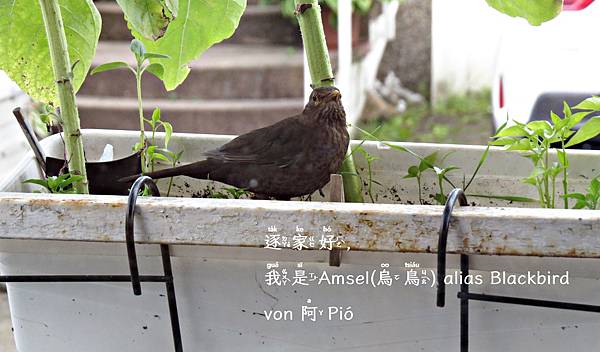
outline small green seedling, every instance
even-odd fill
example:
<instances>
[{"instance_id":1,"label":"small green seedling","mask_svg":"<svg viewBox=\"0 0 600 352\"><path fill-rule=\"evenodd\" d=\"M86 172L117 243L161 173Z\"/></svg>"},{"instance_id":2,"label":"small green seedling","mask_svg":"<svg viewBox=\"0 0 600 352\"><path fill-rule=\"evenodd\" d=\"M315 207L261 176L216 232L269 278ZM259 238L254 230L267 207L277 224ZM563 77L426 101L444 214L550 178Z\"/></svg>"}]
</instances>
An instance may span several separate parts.
<instances>
[{"instance_id":1,"label":"small green seedling","mask_svg":"<svg viewBox=\"0 0 600 352\"><path fill-rule=\"evenodd\" d=\"M374 180L373 177L372 166L373 162L381 159L369 153L360 145L357 149L358 152L363 155L363 156L367 162L367 170L368 174L367 185L367 193L372 203L375 203L375 197L373 195L373 183L380 185L382 184Z\"/></svg>"},{"instance_id":2,"label":"small green seedling","mask_svg":"<svg viewBox=\"0 0 600 352\"><path fill-rule=\"evenodd\" d=\"M586 208L594 210L599 209L600 193L600 181L598 177L592 179L587 189L587 194L577 193L570 193L563 196L563 198L568 199L572 199L576 201L576 203L573 207L573 209L581 209Z\"/></svg>"},{"instance_id":3,"label":"small green seedling","mask_svg":"<svg viewBox=\"0 0 600 352\"><path fill-rule=\"evenodd\" d=\"M493 137L492 145L502 146L507 150L521 151L525 157L531 160L533 164L533 171L522 181L535 187L538 194L540 206L544 208L555 208L556 181L557 177L562 174L563 195L568 195L568 171L569 163L566 148L582 143L600 134L600 117L593 117L589 119L575 132L573 128L592 112L600 110L600 97L593 97L585 100L573 108L584 111L574 113L565 101L563 109L564 118L561 118L552 111L550 116L552 123L545 121L532 121L526 124L517 122L512 126L504 128ZM557 152L557 162L550 162L551 149L559 145ZM564 208L568 208L568 197L564 197Z\"/></svg>"},{"instance_id":4,"label":"small green seedling","mask_svg":"<svg viewBox=\"0 0 600 352\"><path fill-rule=\"evenodd\" d=\"M437 152L435 152L423 158L418 165L413 165L409 167L407 171L407 175L403 177L404 179L415 178L417 182L419 199L419 203L423 205L422 187L421 182L422 176L424 171L431 168L431 165L435 164L437 157Z\"/></svg>"},{"instance_id":5,"label":"small green seedling","mask_svg":"<svg viewBox=\"0 0 600 352\"><path fill-rule=\"evenodd\" d=\"M29 179L22 182L24 183L35 184L41 186L45 189L50 193L61 194L77 194L77 191L74 185L83 180L83 177L78 175L72 175L68 173L58 176L51 176L46 179ZM35 191L35 193L40 193L39 191Z\"/></svg>"},{"instance_id":6,"label":"small green seedling","mask_svg":"<svg viewBox=\"0 0 600 352\"><path fill-rule=\"evenodd\" d=\"M157 59L169 59L167 55L146 52L144 44L135 38L130 45L130 51L134 54L137 64L133 67L124 62L113 62L104 64L97 67L92 71L92 74L122 68L127 68L135 75L138 104L138 111L140 123L140 137L139 142L134 145L133 150L136 152L142 151L142 168L143 172L154 171L157 162L162 161L166 162L174 168L181 158L183 151L175 152L168 149L173 130L171 123L162 120L161 115L161 110L158 108L155 109L150 119L144 117L143 112L142 85L142 76L145 70L158 76L162 75L162 66L157 63L149 64L148 60L152 58ZM156 133L161 128L165 133L164 143L162 147L156 146ZM145 129L146 124L150 127L151 135L149 146L145 134ZM173 178L170 178L167 193L169 197L173 184Z\"/></svg>"},{"instance_id":7,"label":"small green seedling","mask_svg":"<svg viewBox=\"0 0 600 352\"><path fill-rule=\"evenodd\" d=\"M142 76L145 70L159 77L162 76L162 65L155 63L149 64L148 60L152 58L157 59L168 59L169 56L161 54L146 52L144 45L141 41L134 39L130 45L130 51L134 54L136 61L136 65L132 68L128 63L121 61L106 63L98 66L91 71L92 75L102 72L123 68L127 68L135 75L138 105L140 136L139 142L134 147L135 150L141 150L146 147L145 130L145 124L148 119L145 119L143 113L142 88ZM146 160L147 155L142 152L142 172L148 172L148 164Z\"/></svg>"}]
</instances>

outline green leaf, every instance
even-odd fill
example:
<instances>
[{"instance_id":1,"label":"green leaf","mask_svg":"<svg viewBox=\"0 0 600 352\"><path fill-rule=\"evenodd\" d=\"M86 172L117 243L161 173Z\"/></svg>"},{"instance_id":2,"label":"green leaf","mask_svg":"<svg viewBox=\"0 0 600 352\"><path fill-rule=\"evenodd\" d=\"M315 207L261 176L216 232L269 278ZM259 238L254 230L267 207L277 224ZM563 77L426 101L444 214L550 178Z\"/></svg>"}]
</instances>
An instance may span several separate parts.
<instances>
[{"instance_id":1,"label":"green leaf","mask_svg":"<svg viewBox=\"0 0 600 352\"><path fill-rule=\"evenodd\" d=\"M160 54L156 53L152 53L147 52L144 56L144 59L159 58L165 59L169 59L171 57L168 55Z\"/></svg>"},{"instance_id":2,"label":"green leaf","mask_svg":"<svg viewBox=\"0 0 600 352\"><path fill-rule=\"evenodd\" d=\"M560 124L561 120L561 118L553 112L551 110L550 116L552 121L555 125Z\"/></svg>"},{"instance_id":3,"label":"green leaf","mask_svg":"<svg viewBox=\"0 0 600 352\"><path fill-rule=\"evenodd\" d=\"M133 39L130 44L130 50L135 56L138 62L138 64L142 62L145 54L146 52L145 46L141 41L137 39Z\"/></svg>"},{"instance_id":4,"label":"green leaf","mask_svg":"<svg viewBox=\"0 0 600 352\"><path fill-rule=\"evenodd\" d=\"M144 37L150 40L156 40L163 37L168 26L173 20L176 15L173 13L173 6L169 6L162 0L116 0L123 11L130 26ZM177 10L175 7L175 13Z\"/></svg>"},{"instance_id":5,"label":"green leaf","mask_svg":"<svg viewBox=\"0 0 600 352\"><path fill-rule=\"evenodd\" d=\"M102 64L96 67L91 71L91 75L93 75L100 72L108 71L120 68L129 68L129 66L127 63L120 61L116 61L118 62L113 62Z\"/></svg>"},{"instance_id":6,"label":"green leaf","mask_svg":"<svg viewBox=\"0 0 600 352\"><path fill-rule=\"evenodd\" d=\"M448 172L459 169L461 168L454 166L450 166L441 170L441 176L445 176Z\"/></svg>"},{"instance_id":7,"label":"green leaf","mask_svg":"<svg viewBox=\"0 0 600 352\"><path fill-rule=\"evenodd\" d=\"M162 125L165 131L165 135L164 144L167 149L171 138L173 129L172 125L168 122L162 122Z\"/></svg>"},{"instance_id":8,"label":"green leaf","mask_svg":"<svg viewBox=\"0 0 600 352\"><path fill-rule=\"evenodd\" d=\"M514 143L506 148L508 150L531 150L531 143L529 139L528 139L522 138L524 139L520 139L517 143Z\"/></svg>"},{"instance_id":9,"label":"green leaf","mask_svg":"<svg viewBox=\"0 0 600 352\"><path fill-rule=\"evenodd\" d=\"M588 98L576 105L573 109L586 110L591 110L596 111L600 110L600 96L594 96L589 98Z\"/></svg>"},{"instance_id":10,"label":"green leaf","mask_svg":"<svg viewBox=\"0 0 600 352\"><path fill-rule=\"evenodd\" d=\"M559 161L563 167L568 167L569 165L567 156L566 152L562 152L564 151L559 149L557 151L557 156Z\"/></svg>"},{"instance_id":11,"label":"green leaf","mask_svg":"<svg viewBox=\"0 0 600 352\"><path fill-rule=\"evenodd\" d=\"M26 183L39 185L49 190L50 190L47 180L39 179L28 179L22 182L25 183Z\"/></svg>"},{"instance_id":12,"label":"green leaf","mask_svg":"<svg viewBox=\"0 0 600 352\"><path fill-rule=\"evenodd\" d=\"M439 203L437 204L443 205L445 204L447 200L446 196L440 193L438 193L433 196L433 198Z\"/></svg>"},{"instance_id":13,"label":"green leaf","mask_svg":"<svg viewBox=\"0 0 600 352\"><path fill-rule=\"evenodd\" d=\"M592 117L584 123L568 142L564 147L569 147L586 141L590 139L595 137L600 134L600 117Z\"/></svg>"},{"instance_id":14,"label":"green leaf","mask_svg":"<svg viewBox=\"0 0 600 352\"><path fill-rule=\"evenodd\" d=\"M579 112L572 115L568 120L567 127L570 129L577 125L580 121L591 113L591 112L587 111L589 112Z\"/></svg>"},{"instance_id":15,"label":"green leaf","mask_svg":"<svg viewBox=\"0 0 600 352\"><path fill-rule=\"evenodd\" d=\"M152 118L151 118L154 123L160 121L161 116L161 112L160 108L156 107L152 114Z\"/></svg>"},{"instance_id":16,"label":"green leaf","mask_svg":"<svg viewBox=\"0 0 600 352\"><path fill-rule=\"evenodd\" d=\"M512 17L520 17L525 19L532 25L537 26L556 17L561 12L562 6L562 0L485 0L489 5L499 11Z\"/></svg>"},{"instance_id":17,"label":"green leaf","mask_svg":"<svg viewBox=\"0 0 600 352\"><path fill-rule=\"evenodd\" d=\"M513 137L501 137L489 143L490 145L495 146L504 146L511 145L520 141L521 140Z\"/></svg>"},{"instance_id":18,"label":"green leaf","mask_svg":"<svg viewBox=\"0 0 600 352\"><path fill-rule=\"evenodd\" d=\"M51 103L55 106L59 105L54 74L51 62L46 33L38 0L0 0L0 8L2 12L0 19L0 66L19 87L35 100L47 103ZM80 62L74 67L72 81L75 92L80 88L87 74L94 56L100 32L101 24L100 15L91 0L59 0L71 63Z\"/></svg>"},{"instance_id":19,"label":"green leaf","mask_svg":"<svg viewBox=\"0 0 600 352\"><path fill-rule=\"evenodd\" d=\"M562 164L557 163L559 162L554 162L552 165L552 166L549 171L552 178L556 178L558 175L563 169Z\"/></svg>"},{"instance_id":20,"label":"green leaf","mask_svg":"<svg viewBox=\"0 0 600 352\"><path fill-rule=\"evenodd\" d=\"M408 173L407 175L402 178L414 178L418 176L419 174L419 169L417 166L413 165L414 166L410 166L407 171Z\"/></svg>"},{"instance_id":21,"label":"green leaf","mask_svg":"<svg viewBox=\"0 0 600 352\"><path fill-rule=\"evenodd\" d=\"M489 152L490 148L489 144L480 158L478 163L470 179L466 185L464 187L463 191L467 192L466 191L475 178L481 168L487 159Z\"/></svg>"},{"instance_id":22,"label":"green leaf","mask_svg":"<svg viewBox=\"0 0 600 352\"><path fill-rule=\"evenodd\" d=\"M589 193L592 195L598 195L600 192L600 181L596 178L594 179L592 179L592 180L589 187Z\"/></svg>"},{"instance_id":23,"label":"green leaf","mask_svg":"<svg viewBox=\"0 0 600 352\"><path fill-rule=\"evenodd\" d=\"M584 201L586 200L586 196L584 194L578 193L572 193L564 195L561 197L566 198L575 199Z\"/></svg>"},{"instance_id":24,"label":"green leaf","mask_svg":"<svg viewBox=\"0 0 600 352\"><path fill-rule=\"evenodd\" d=\"M61 189L64 189L72 185L73 184L80 182L83 180L83 177L79 175L68 175L70 176L63 181L59 185Z\"/></svg>"},{"instance_id":25,"label":"green leaf","mask_svg":"<svg viewBox=\"0 0 600 352\"><path fill-rule=\"evenodd\" d=\"M572 113L571 109L566 101L563 101L563 113L565 118L569 118L572 114Z\"/></svg>"},{"instance_id":26,"label":"green leaf","mask_svg":"<svg viewBox=\"0 0 600 352\"><path fill-rule=\"evenodd\" d=\"M523 137L528 136L528 134L526 130L522 127L517 125L512 125L514 126L507 127L498 132L494 137L498 138L499 137Z\"/></svg>"},{"instance_id":27,"label":"green leaf","mask_svg":"<svg viewBox=\"0 0 600 352\"><path fill-rule=\"evenodd\" d=\"M536 134L540 136L544 136L544 132L551 131L552 127L548 121L542 120L535 120L537 121L532 121L527 124L527 128L531 130Z\"/></svg>"},{"instance_id":28,"label":"green leaf","mask_svg":"<svg viewBox=\"0 0 600 352\"><path fill-rule=\"evenodd\" d=\"M433 167L437 159L437 152L435 152L423 158L420 163L418 167L418 170L422 172L423 171L429 168Z\"/></svg>"},{"instance_id":29,"label":"green leaf","mask_svg":"<svg viewBox=\"0 0 600 352\"><path fill-rule=\"evenodd\" d=\"M213 0L209 1L189 0L180 0L177 17L169 25L163 37L156 41L152 41L133 28L132 32L134 36L143 42L149 52L160 54L169 55L171 59L157 58L150 59L150 63L159 63L163 68L163 72L156 76L162 80L167 90L174 89L185 80L190 70L187 64L198 57L212 45L230 37L238 26L240 18L246 7L246 0ZM156 70L150 70L152 74L157 74Z\"/></svg>"},{"instance_id":30,"label":"green leaf","mask_svg":"<svg viewBox=\"0 0 600 352\"><path fill-rule=\"evenodd\" d=\"M167 162L171 162L171 160L170 160L164 155L160 153L154 153L153 156L154 159L159 159Z\"/></svg>"},{"instance_id":31,"label":"green leaf","mask_svg":"<svg viewBox=\"0 0 600 352\"><path fill-rule=\"evenodd\" d=\"M154 63L147 66L143 69L143 71L147 71L149 72L158 78L162 77L163 75L164 70L162 65L157 63Z\"/></svg>"}]
</instances>

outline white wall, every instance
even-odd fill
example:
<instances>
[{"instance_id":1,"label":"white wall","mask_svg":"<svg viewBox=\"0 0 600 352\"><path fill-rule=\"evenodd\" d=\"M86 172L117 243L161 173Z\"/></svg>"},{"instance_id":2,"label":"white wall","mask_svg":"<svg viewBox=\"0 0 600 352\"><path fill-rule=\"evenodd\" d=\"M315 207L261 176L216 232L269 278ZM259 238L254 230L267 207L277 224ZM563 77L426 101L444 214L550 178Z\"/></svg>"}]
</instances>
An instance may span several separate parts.
<instances>
[{"instance_id":1,"label":"white wall","mask_svg":"<svg viewBox=\"0 0 600 352\"><path fill-rule=\"evenodd\" d=\"M451 92L462 92L491 86L497 53L501 36L502 28L507 22L524 20L511 18L496 11L488 6L485 0L432 0L432 98L436 100Z\"/></svg>"}]
</instances>

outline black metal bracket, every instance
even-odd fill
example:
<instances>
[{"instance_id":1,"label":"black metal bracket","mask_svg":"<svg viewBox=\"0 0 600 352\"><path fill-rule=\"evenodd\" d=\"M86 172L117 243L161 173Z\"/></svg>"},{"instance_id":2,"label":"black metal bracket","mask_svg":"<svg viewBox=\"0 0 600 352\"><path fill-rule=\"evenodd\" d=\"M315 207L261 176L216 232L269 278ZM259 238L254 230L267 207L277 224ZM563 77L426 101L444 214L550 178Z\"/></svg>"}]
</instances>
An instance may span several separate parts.
<instances>
[{"instance_id":1,"label":"black metal bracket","mask_svg":"<svg viewBox=\"0 0 600 352\"><path fill-rule=\"evenodd\" d=\"M139 275L135 246L134 235L134 229L135 207L139 193L144 186L147 186L153 196L160 196L159 190L151 178L147 176L141 176L133 184L129 194L125 225L125 237L130 271L130 275L12 275L0 276L0 282L21 283L60 283L87 282L131 282L134 295L141 295L141 282L161 282L165 283L175 352L183 352L183 347L174 284L170 255L169 246L164 244L160 245L164 275Z\"/></svg>"},{"instance_id":2,"label":"black metal bracket","mask_svg":"<svg viewBox=\"0 0 600 352\"><path fill-rule=\"evenodd\" d=\"M437 301L436 303L438 307L445 307L445 284L444 280L446 272L446 255L447 239L451 218L457 200L462 207L468 205L464 192L458 188L451 191L447 199L443 213L442 224L439 234L438 243L437 266Z\"/></svg>"},{"instance_id":3,"label":"black metal bracket","mask_svg":"<svg viewBox=\"0 0 600 352\"><path fill-rule=\"evenodd\" d=\"M518 297L482 294L469 292L469 286L466 279L469 274L469 256L465 254L460 254L460 275L461 279L460 290L457 295L460 300L460 340L461 352L468 352L469 332L469 300L483 301L510 304L548 308L589 312L600 313L600 305L593 305L556 301L533 299ZM457 200L462 207L468 205L466 197L463 191L457 188L452 191L449 195L446 202L443 214L442 223L439 235L437 261L438 266L437 271L437 298L436 305L439 307L445 307L445 284L444 280L446 269L446 253L447 237L453 210Z\"/></svg>"}]
</instances>

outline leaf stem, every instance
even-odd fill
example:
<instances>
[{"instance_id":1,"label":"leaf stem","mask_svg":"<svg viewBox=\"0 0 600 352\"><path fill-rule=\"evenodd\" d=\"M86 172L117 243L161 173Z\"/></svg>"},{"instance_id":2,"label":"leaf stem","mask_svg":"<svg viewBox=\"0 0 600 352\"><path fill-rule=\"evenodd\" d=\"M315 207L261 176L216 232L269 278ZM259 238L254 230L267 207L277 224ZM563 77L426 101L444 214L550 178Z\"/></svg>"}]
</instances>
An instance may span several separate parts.
<instances>
[{"instance_id":1,"label":"leaf stem","mask_svg":"<svg viewBox=\"0 0 600 352\"><path fill-rule=\"evenodd\" d=\"M82 177L81 181L73 185L78 193L87 194L89 192L83 145L81 134L80 123L75 97L74 89L72 84L73 74L67 47L67 42L59 6L58 0L39 0L42 13L49 46L50 56L55 78L61 110L61 115L64 132L65 146L66 151L68 168L71 175L78 175Z\"/></svg>"}]
</instances>

